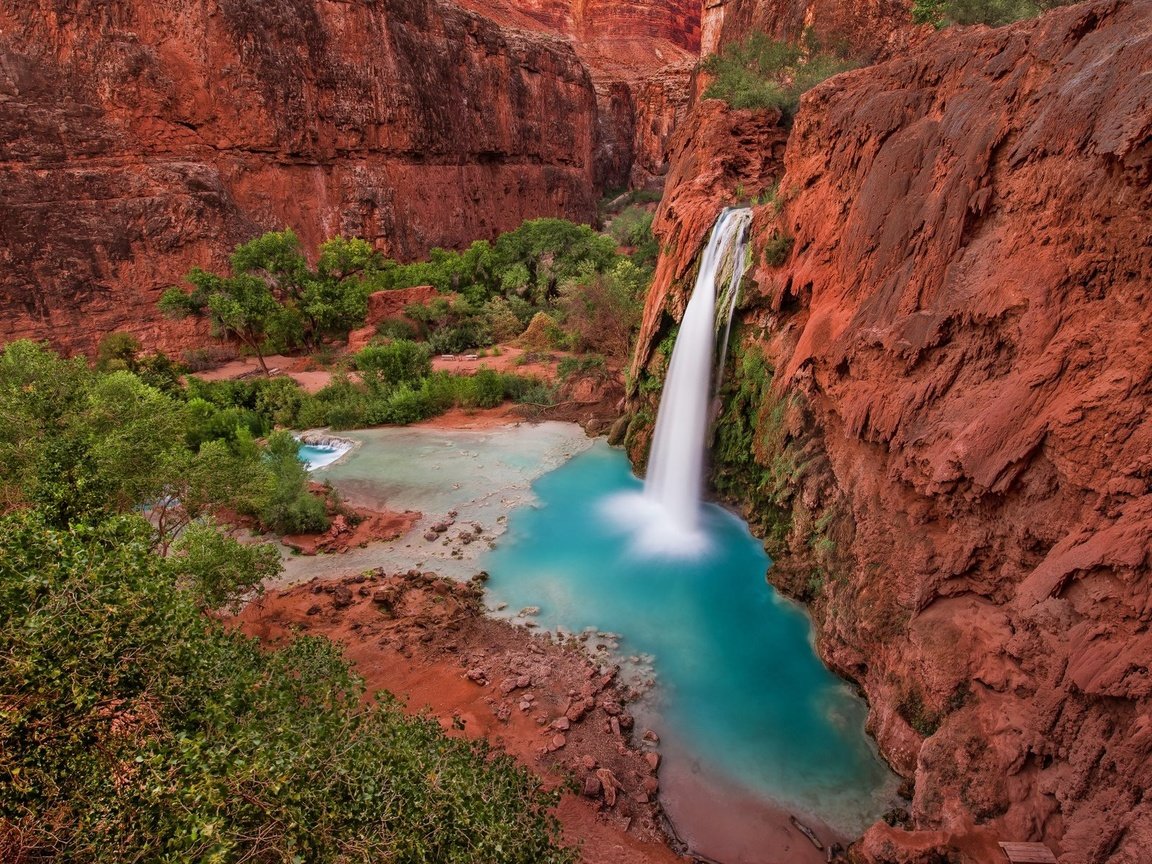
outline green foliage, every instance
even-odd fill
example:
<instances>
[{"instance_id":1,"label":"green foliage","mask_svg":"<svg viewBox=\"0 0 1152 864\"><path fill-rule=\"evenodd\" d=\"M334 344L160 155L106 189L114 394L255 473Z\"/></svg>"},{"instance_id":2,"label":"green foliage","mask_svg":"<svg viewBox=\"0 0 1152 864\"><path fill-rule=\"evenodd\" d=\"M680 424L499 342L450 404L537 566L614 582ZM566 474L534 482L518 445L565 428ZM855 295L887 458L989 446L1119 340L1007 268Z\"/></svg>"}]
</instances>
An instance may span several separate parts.
<instances>
[{"instance_id":1,"label":"green foliage","mask_svg":"<svg viewBox=\"0 0 1152 864\"><path fill-rule=\"evenodd\" d=\"M14 342L0 351L0 502L4 509L35 508L47 522L60 527L136 510L147 510L157 549L166 553L175 539L192 524L223 508L253 514L305 510L314 523L312 497L299 504L304 468L297 460L291 466L281 458L286 443L275 436L268 460L255 440L269 424L258 411L273 411L273 396L285 394L284 385L270 381L206 383L190 378L188 391L173 395L154 388L126 370L102 374L88 370L82 361L66 361L33 342Z\"/></svg>"},{"instance_id":2,"label":"green foliage","mask_svg":"<svg viewBox=\"0 0 1152 864\"><path fill-rule=\"evenodd\" d=\"M234 337L252 350L266 371L263 357L270 345L284 350L299 347L318 348L325 339L343 336L365 319L369 281L377 276L383 262L366 241L335 238L322 244L317 268L311 268L293 231L269 232L237 247L231 257L231 276L222 276L195 269L186 278L194 287L190 295L175 287L166 291L160 302L161 309L171 316L208 316L223 333Z\"/></svg>"},{"instance_id":3,"label":"green foliage","mask_svg":"<svg viewBox=\"0 0 1152 864\"><path fill-rule=\"evenodd\" d=\"M654 267L659 253L659 245L652 231L653 213L644 207L631 205L614 218L609 225L609 233L620 246L632 247L631 261L641 267Z\"/></svg>"},{"instance_id":4,"label":"green foliage","mask_svg":"<svg viewBox=\"0 0 1152 864\"><path fill-rule=\"evenodd\" d=\"M96 369L103 371L112 371L118 369L130 369L141 349L141 344L137 338L131 334L117 331L108 333L101 339L97 350Z\"/></svg>"},{"instance_id":5,"label":"green foliage","mask_svg":"<svg viewBox=\"0 0 1152 864\"><path fill-rule=\"evenodd\" d=\"M606 273L591 273L570 281L563 286L558 307L562 316L562 326L568 335L570 347L579 351L594 351L623 362L627 359L633 335L639 325L650 274L628 260L621 260Z\"/></svg>"},{"instance_id":6,"label":"green foliage","mask_svg":"<svg viewBox=\"0 0 1152 864\"><path fill-rule=\"evenodd\" d=\"M173 553L168 561L177 585L188 592L198 604L208 609L216 609L227 605L237 612L241 598L260 590L262 583L279 575L281 567L278 549L273 544L243 544L221 532L212 521L191 523L179 536L173 547Z\"/></svg>"},{"instance_id":7,"label":"green foliage","mask_svg":"<svg viewBox=\"0 0 1152 864\"><path fill-rule=\"evenodd\" d=\"M794 238L786 234L775 233L765 244L764 251L764 260L767 265L773 267L778 267L786 263L791 253L794 243Z\"/></svg>"},{"instance_id":8,"label":"green foliage","mask_svg":"<svg viewBox=\"0 0 1152 864\"><path fill-rule=\"evenodd\" d=\"M793 116L798 107L801 95L827 78L853 68L856 64L844 57L820 51L814 43L806 47L771 39L766 33L756 32L740 42L724 46L721 53L712 55L705 60L703 68L715 77L704 93L704 97L721 99L735 109L778 109L786 119Z\"/></svg>"},{"instance_id":9,"label":"green foliage","mask_svg":"<svg viewBox=\"0 0 1152 864\"><path fill-rule=\"evenodd\" d=\"M583 376L592 374L599 375L607 374L607 368L603 356L595 354L578 357L567 356L561 359L557 367L557 374L562 379Z\"/></svg>"},{"instance_id":10,"label":"green foliage","mask_svg":"<svg viewBox=\"0 0 1152 864\"><path fill-rule=\"evenodd\" d=\"M761 349L753 344L739 346L732 354L733 372L726 380L721 394L724 411L715 425L712 483L722 496L747 503L761 521L760 527L766 530L769 551L781 548L790 526L792 490L804 470L784 431L785 403L772 394L773 372Z\"/></svg>"},{"instance_id":11,"label":"green foliage","mask_svg":"<svg viewBox=\"0 0 1152 864\"><path fill-rule=\"evenodd\" d=\"M508 756L490 753L482 744L446 738L431 718L406 718L390 698L362 703L363 687L327 640L302 638L277 651L266 651L201 613L202 584L225 585L232 581L219 544L166 559L150 552L151 529L139 516L117 516L99 523L57 529L31 511L0 518L0 692L5 694L0 719L0 852L5 861L61 859L86 862L163 861L455 862L574 863L576 852L559 847L559 825L547 810L556 800ZM190 556L199 574L223 568L206 582L188 579Z\"/></svg>"},{"instance_id":12,"label":"green foliage","mask_svg":"<svg viewBox=\"0 0 1152 864\"><path fill-rule=\"evenodd\" d=\"M995 27L1037 16L1050 9L1069 4L1077 0L914 0L911 12L913 22L919 24L930 24L939 29L954 24L968 25L975 24L984 24Z\"/></svg>"},{"instance_id":13,"label":"green foliage","mask_svg":"<svg viewBox=\"0 0 1152 864\"><path fill-rule=\"evenodd\" d=\"M268 439L264 460L270 470L272 479L270 490L261 513L262 522L277 533L292 534L326 531L329 523L324 502L309 493L307 468L299 458L300 442L286 431L276 431Z\"/></svg>"},{"instance_id":14,"label":"green foliage","mask_svg":"<svg viewBox=\"0 0 1152 864\"><path fill-rule=\"evenodd\" d=\"M408 340L396 340L388 344L366 347L355 355L355 363L363 381L372 389L379 391L405 384L417 384L432 372L429 346Z\"/></svg>"},{"instance_id":15,"label":"green foliage","mask_svg":"<svg viewBox=\"0 0 1152 864\"><path fill-rule=\"evenodd\" d=\"M535 219L491 242L478 241L462 252L433 249L428 261L404 265L393 263L379 272L373 284L378 288L401 288L427 284L457 296L436 298L427 303L409 306L404 313L421 326L421 333L435 354L456 354L476 350L520 336L537 313L551 314L564 302L565 288L575 283L590 285L596 276L611 273L625 258L617 252L615 239L599 234L589 227L557 219ZM650 231L650 218L639 211L624 218L633 222L628 234L638 247L632 256L647 282L656 247ZM564 340L557 337L550 345Z\"/></svg>"}]
</instances>

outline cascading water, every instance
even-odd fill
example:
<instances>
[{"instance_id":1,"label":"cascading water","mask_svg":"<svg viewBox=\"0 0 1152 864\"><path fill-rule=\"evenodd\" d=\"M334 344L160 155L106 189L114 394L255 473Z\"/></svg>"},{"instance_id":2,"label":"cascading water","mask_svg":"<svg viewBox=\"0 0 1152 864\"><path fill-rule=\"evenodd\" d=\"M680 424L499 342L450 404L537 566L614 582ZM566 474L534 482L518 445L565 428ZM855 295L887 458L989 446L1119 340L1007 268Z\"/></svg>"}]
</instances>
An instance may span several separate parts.
<instances>
[{"instance_id":1,"label":"cascading water","mask_svg":"<svg viewBox=\"0 0 1152 864\"><path fill-rule=\"evenodd\" d=\"M717 301L717 282L730 267L733 292L743 274L745 238L752 214L749 208L723 210L700 259L698 276L677 336L660 404L642 500L615 500L609 504L615 516L636 524L639 530L638 545L642 552L660 554L694 554L707 546L699 527L705 436L707 431L715 340L715 308Z\"/></svg>"}]
</instances>

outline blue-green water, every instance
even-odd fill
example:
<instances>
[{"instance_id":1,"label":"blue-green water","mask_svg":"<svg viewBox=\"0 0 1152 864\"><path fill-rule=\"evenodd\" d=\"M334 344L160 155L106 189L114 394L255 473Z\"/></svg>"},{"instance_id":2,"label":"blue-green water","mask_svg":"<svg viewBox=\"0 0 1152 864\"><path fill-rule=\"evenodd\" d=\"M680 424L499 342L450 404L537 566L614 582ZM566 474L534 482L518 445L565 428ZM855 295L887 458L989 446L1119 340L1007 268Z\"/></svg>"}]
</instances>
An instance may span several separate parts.
<instances>
[{"instance_id":1,"label":"blue-green water","mask_svg":"<svg viewBox=\"0 0 1152 864\"><path fill-rule=\"evenodd\" d=\"M538 605L540 626L579 632L588 626L621 634L620 655L651 655L657 683L637 719L660 732L667 770L689 761L707 788L737 790L736 796L758 797L815 817L837 831L854 835L888 807L894 781L864 734L866 707L850 688L822 665L812 648L810 623L800 608L779 596L764 580L769 560L741 520L719 507L707 505L702 518L710 548L698 557L678 560L647 556L637 551L619 511L619 495L642 490L623 453L600 443L534 483L537 504L513 511L506 534L481 563L491 574L490 597L515 609ZM693 807L684 801L673 815L682 831Z\"/></svg>"},{"instance_id":2,"label":"blue-green water","mask_svg":"<svg viewBox=\"0 0 1152 864\"><path fill-rule=\"evenodd\" d=\"M298 453L298 458L305 463L308 471L314 471L326 467L335 462L348 451L348 447L336 447L307 444L301 444Z\"/></svg>"}]
</instances>

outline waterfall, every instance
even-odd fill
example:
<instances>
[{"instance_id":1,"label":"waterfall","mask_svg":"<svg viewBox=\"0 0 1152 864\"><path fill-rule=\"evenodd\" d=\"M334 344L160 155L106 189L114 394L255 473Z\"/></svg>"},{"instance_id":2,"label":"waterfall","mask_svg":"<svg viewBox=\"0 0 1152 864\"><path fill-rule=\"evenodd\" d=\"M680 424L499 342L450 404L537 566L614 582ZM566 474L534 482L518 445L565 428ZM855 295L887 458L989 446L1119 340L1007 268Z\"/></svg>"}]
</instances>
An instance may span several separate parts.
<instances>
[{"instance_id":1,"label":"waterfall","mask_svg":"<svg viewBox=\"0 0 1152 864\"><path fill-rule=\"evenodd\" d=\"M727 209L720 214L700 259L699 272L676 339L660 403L642 501L614 501L611 510L613 516L640 527L639 548L644 552L662 554L692 554L707 546L699 526L706 435L711 395L713 357L715 353L715 309L717 302L717 283L725 272L731 272L731 291L735 292L744 269L744 242L751 219L751 209Z\"/></svg>"}]
</instances>

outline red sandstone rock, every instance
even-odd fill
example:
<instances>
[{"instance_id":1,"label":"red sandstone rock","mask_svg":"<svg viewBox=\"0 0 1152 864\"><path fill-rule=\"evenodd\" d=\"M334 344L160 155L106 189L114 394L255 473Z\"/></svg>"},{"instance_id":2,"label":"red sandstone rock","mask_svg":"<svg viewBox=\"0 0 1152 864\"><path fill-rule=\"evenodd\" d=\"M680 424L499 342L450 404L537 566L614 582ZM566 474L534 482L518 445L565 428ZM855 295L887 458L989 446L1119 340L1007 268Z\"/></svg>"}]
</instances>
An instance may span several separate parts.
<instances>
[{"instance_id":1,"label":"red sandstone rock","mask_svg":"<svg viewBox=\"0 0 1152 864\"><path fill-rule=\"evenodd\" d=\"M364 236L389 254L410 258L435 245L456 246L512 228L531 215L594 216L597 109L593 81L569 43L550 35L504 29L482 16L430 0L375 4L287 0L268 16L243 3L137 0L67 12L56 2L0 0L0 226L0 338L51 336L61 346L90 348L108 329L131 329L149 343L181 348L189 343L188 330L156 325L158 294L193 266L221 267L233 244L266 229L294 227L309 248L334 233Z\"/></svg>"},{"instance_id":2,"label":"red sandstone rock","mask_svg":"<svg viewBox=\"0 0 1152 864\"><path fill-rule=\"evenodd\" d=\"M792 484L792 564L782 555L771 578L793 589L792 571L808 576L814 515L833 512L838 541L834 572L815 607L822 654L865 687L872 706L870 727L897 769L916 776L911 833L878 824L857 850L868 861L926 861L947 848L965 862L996 860L995 839L1044 840L1067 862L1146 862L1152 833L1152 712L1147 627L1152 611L1152 418L1152 78L1135 70L1152 69L1152 4L1130 0L1100 0L1000 30L960 27L879 66L837 77L806 96L788 144L781 218L761 207L754 222L760 245L778 229L796 239L790 259L778 268L759 261L744 318L746 338L762 346L775 373L773 398L787 400L783 443L801 450L807 469ZM756 140L724 140L723 129L742 118L702 104L678 132L671 178L678 179L659 219L661 237L674 248L660 263L636 365L643 366L667 311L679 317L689 265L736 174L716 167L779 148L780 138L769 128ZM756 452L766 466L780 452Z\"/></svg>"}]
</instances>

